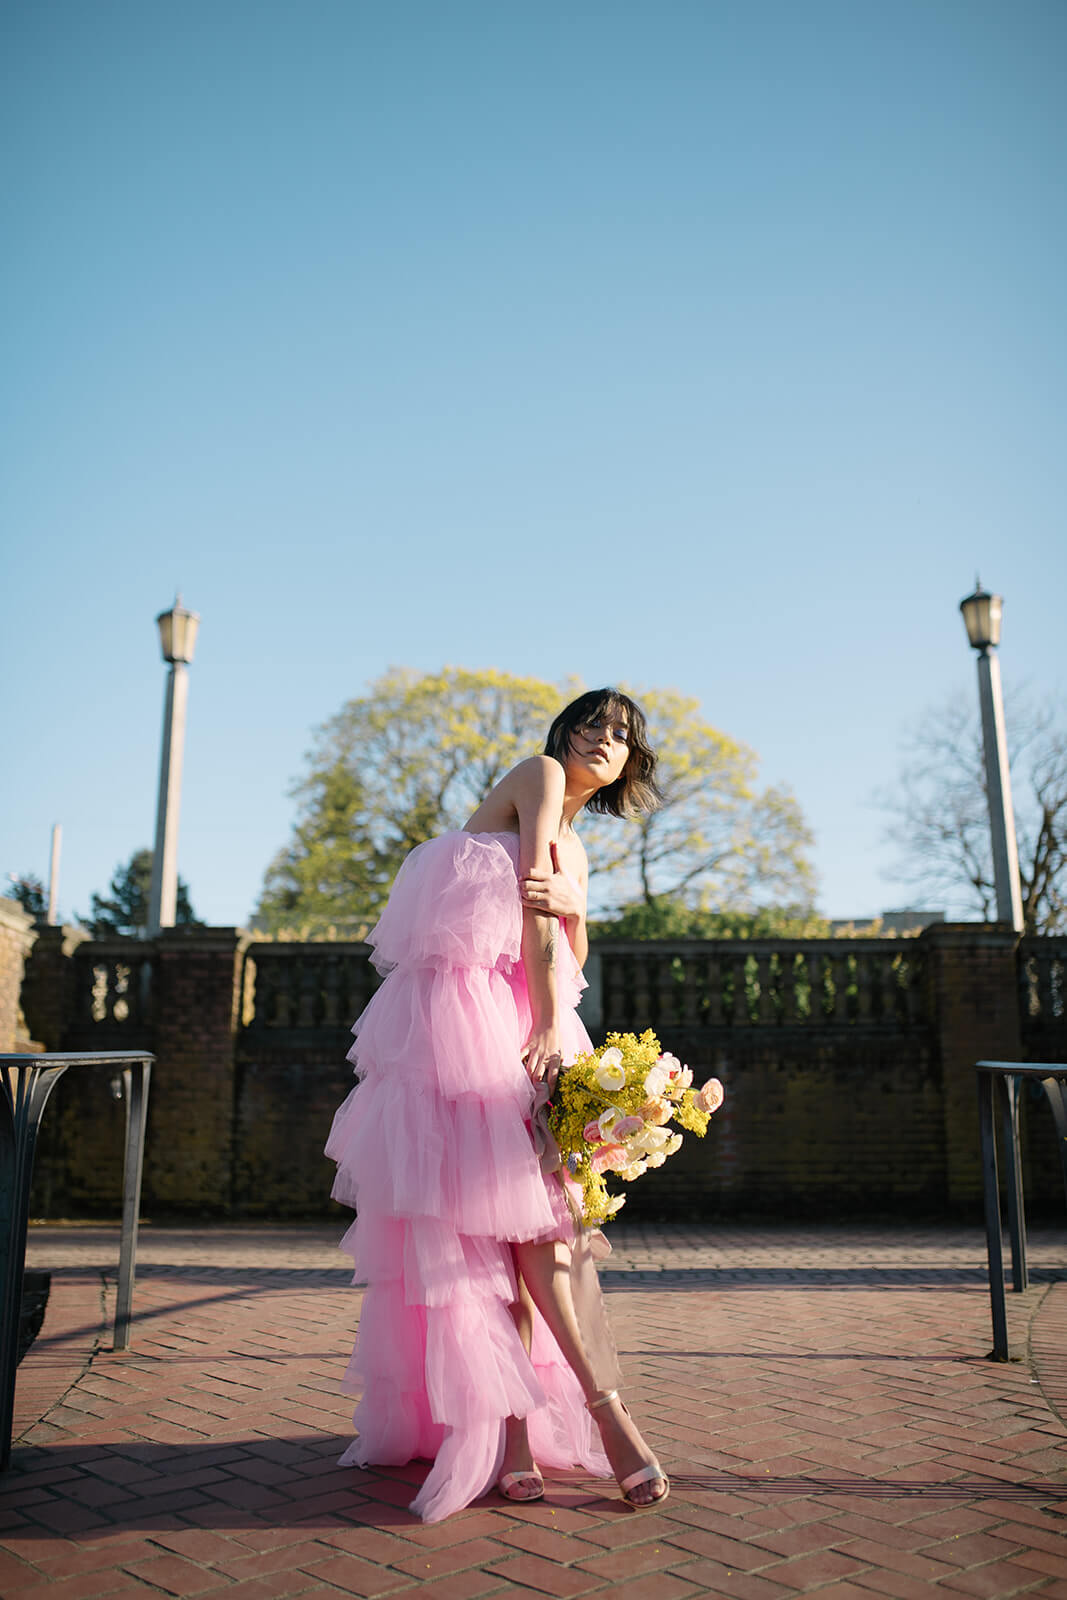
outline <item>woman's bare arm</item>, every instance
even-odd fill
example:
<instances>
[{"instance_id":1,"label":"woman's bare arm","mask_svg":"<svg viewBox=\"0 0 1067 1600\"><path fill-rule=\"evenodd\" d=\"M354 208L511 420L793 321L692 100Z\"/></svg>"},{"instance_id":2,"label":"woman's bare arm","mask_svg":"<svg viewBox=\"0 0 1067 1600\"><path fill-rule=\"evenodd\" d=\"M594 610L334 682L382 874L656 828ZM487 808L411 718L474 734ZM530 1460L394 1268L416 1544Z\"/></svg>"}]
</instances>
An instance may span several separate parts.
<instances>
[{"instance_id":1,"label":"woman's bare arm","mask_svg":"<svg viewBox=\"0 0 1067 1600\"><path fill-rule=\"evenodd\" d=\"M528 1071L535 1081L547 1076L552 1082L560 1064L559 1013L557 971L559 924L557 917L523 905L522 954L532 1013L532 1028L526 1058ZM519 876L552 872L552 846L559 830L566 780L561 765L549 757L540 756L523 763L512 773L513 797L519 822Z\"/></svg>"},{"instance_id":2,"label":"woman's bare arm","mask_svg":"<svg viewBox=\"0 0 1067 1600\"><path fill-rule=\"evenodd\" d=\"M573 835L570 848L570 867L578 870L561 870L558 845L551 846L552 868L547 875L532 870L521 879L520 886L524 906L564 919L568 940L579 966L584 966L588 953L588 938L586 926L586 886L588 870L585 853L578 838Z\"/></svg>"}]
</instances>

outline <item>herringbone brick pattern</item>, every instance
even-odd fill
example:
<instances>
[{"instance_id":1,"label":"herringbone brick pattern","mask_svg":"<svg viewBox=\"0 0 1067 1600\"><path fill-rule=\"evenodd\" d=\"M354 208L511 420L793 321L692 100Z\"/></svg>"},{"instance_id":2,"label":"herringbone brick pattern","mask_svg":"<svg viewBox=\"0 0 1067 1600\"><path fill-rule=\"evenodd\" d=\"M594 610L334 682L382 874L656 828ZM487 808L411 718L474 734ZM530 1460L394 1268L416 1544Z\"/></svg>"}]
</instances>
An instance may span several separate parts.
<instances>
[{"instance_id":1,"label":"herringbone brick pattern","mask_svg":"<svg viewBox=\"0 0 1067 1600\"><path fill-rule=\"evenodd\" d=\"M349 1435L349 1402L336 1392L360 1306L327 1229L144 1231L133 1351L119 1355L107 1347L117 1236L104 1230L38 1230L31 1236L31 1262L55 1272L45 1328L20 1370L17 1451L0 1493L0 1596L80 1600L138 1590L173 1596L425 1596L446 1600L498 1595L668 1600L703 1594L758 1600L805 1595L851 1600L922 1595L1067 1597L1067 1234L1032 1236L1033 1288L1010 1299L1011 1336L1023 1359L992 1365L982 1240L977 1231L618 1227L605 1281L633 1408L672 1475L672 1496L661 1512L634 1516L606 1485L576 1476L550 1481L545 1502L522 1508L490 1498L447 1522L424 1528L405 1509L424 1467L362 1472L334 1464Z\"/></svg>"}]
</instances>

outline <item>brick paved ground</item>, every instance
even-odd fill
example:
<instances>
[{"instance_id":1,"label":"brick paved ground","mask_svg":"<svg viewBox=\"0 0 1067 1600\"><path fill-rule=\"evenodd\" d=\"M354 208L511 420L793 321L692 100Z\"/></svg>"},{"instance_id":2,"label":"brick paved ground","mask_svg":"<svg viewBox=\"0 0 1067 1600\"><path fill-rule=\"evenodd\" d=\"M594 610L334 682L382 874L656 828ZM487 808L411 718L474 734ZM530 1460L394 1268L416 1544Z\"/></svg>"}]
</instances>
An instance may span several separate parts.
<instances>
[{"instance_id":1,"label":"brick paved ground","mask_svg":"<svg viewBox=\"0 0 1067 1600\"><path fill-rule=\"evenodd\" d=\"M360 1306L328 1229L143 1230L133 1351L109 1350L118 1234L104 1229L34 1230L29 1261L55 1274L44 1330L20 1370L15 1462L0 1491L0 1595L79 1599L134 1591L253 1600L292 1595L479 1597L493 1595L669 1600L707 1594L758 1600L798 1595L868 1600L875 1596L1067 1596L1067 1233L1032 1234L1033 1288L1010 1299L1011 1336L1022 1360L1002 1366L984 1360L991 1341L979 1232L853 1228L617 1228L605 1282L634 1409L673 1476L672 1498L660 1513L632 1515L606 1486L577 1476L550 1481L546 1502L522 1509L489 1499L445 1523L423 1528L404 1509L424 1468L363 1472L334 1465L347 1438L350 1403L336 1392Z\"/></svg>"}]
</instances>

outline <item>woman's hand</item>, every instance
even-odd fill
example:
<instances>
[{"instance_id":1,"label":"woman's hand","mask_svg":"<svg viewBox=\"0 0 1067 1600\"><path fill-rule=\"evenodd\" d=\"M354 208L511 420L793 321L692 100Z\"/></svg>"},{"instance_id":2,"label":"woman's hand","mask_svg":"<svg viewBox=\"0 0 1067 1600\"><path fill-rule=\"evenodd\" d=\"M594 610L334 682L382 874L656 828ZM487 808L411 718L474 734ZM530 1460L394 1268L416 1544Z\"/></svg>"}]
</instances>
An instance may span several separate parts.
<instances>
[{"instance_id":1,"label":"woman's hand","mask_svg":"<svg viewBox=\"0 0 1067 1600\"><path fill-rule=\"evenodd\" d=\"M520 880L520 892L523 905L536 912L565 919L581 917L585 911L584 898L581 891L559 868L556 847L553 843L550 848L553 866L552 873L532 872Z\"/></svg>"},{"instance_id":2,"label":"woman's hand","mask_svg":"<svg viewBox=\"0 0 1067 1600\"><path fill-rule=\"evenodd\" d=\"M536 1083L544 1080L552 1091L562 1064L562 1058L558 1028L539 1028L535 1026L532 1030L523 1055L524 1064L532 1081Z\"/></svg>"}]
</instances>

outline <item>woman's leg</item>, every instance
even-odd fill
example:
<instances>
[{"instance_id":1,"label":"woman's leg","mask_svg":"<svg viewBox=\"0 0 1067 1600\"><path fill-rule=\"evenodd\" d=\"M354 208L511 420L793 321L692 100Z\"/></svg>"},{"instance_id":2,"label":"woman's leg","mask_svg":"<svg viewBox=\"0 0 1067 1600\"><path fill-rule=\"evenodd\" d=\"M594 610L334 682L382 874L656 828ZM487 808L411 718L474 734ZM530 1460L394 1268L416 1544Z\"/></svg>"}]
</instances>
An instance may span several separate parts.
<instances>
[{"instance_id":1,"label":"woman's leg","mask_svg":"<svg viewBox=\"0 0 1067 1600\"><path fill-rule=\"evenodd\" d=\"M582 1342L571 1294L568 1245L559 1240L524 1242L512 1246L516 1267L534 1305L544 1318L561 1351L574 1372L588 1401L597 1398L601 1392ZM603 1445L614 1473L620 1481L655 1459L620 1400L596 1408L592 1415L601 1432ZM652 1480L636 1487L632 1492L635 1503L647 1504L663 1497L665 1489L655 1492L663 1480Z\"/></svg>"},{"instance_id":2,"label":"woman's leg","mask_svg":"<svg viewBox=\"0 0 1067 1600\"><path fill-rule=\"evenodd\" d=\"M536 1471L529 1443L526 1418L510 1416L505 1421L505 1445L501 1471L501 1477L513 1473L532 1473ZM509 1308L523 1345L528 1354L531 1347L534 1307L521 1276L518 1282L518 1298Z\"/></svg>"}]
</instances>

